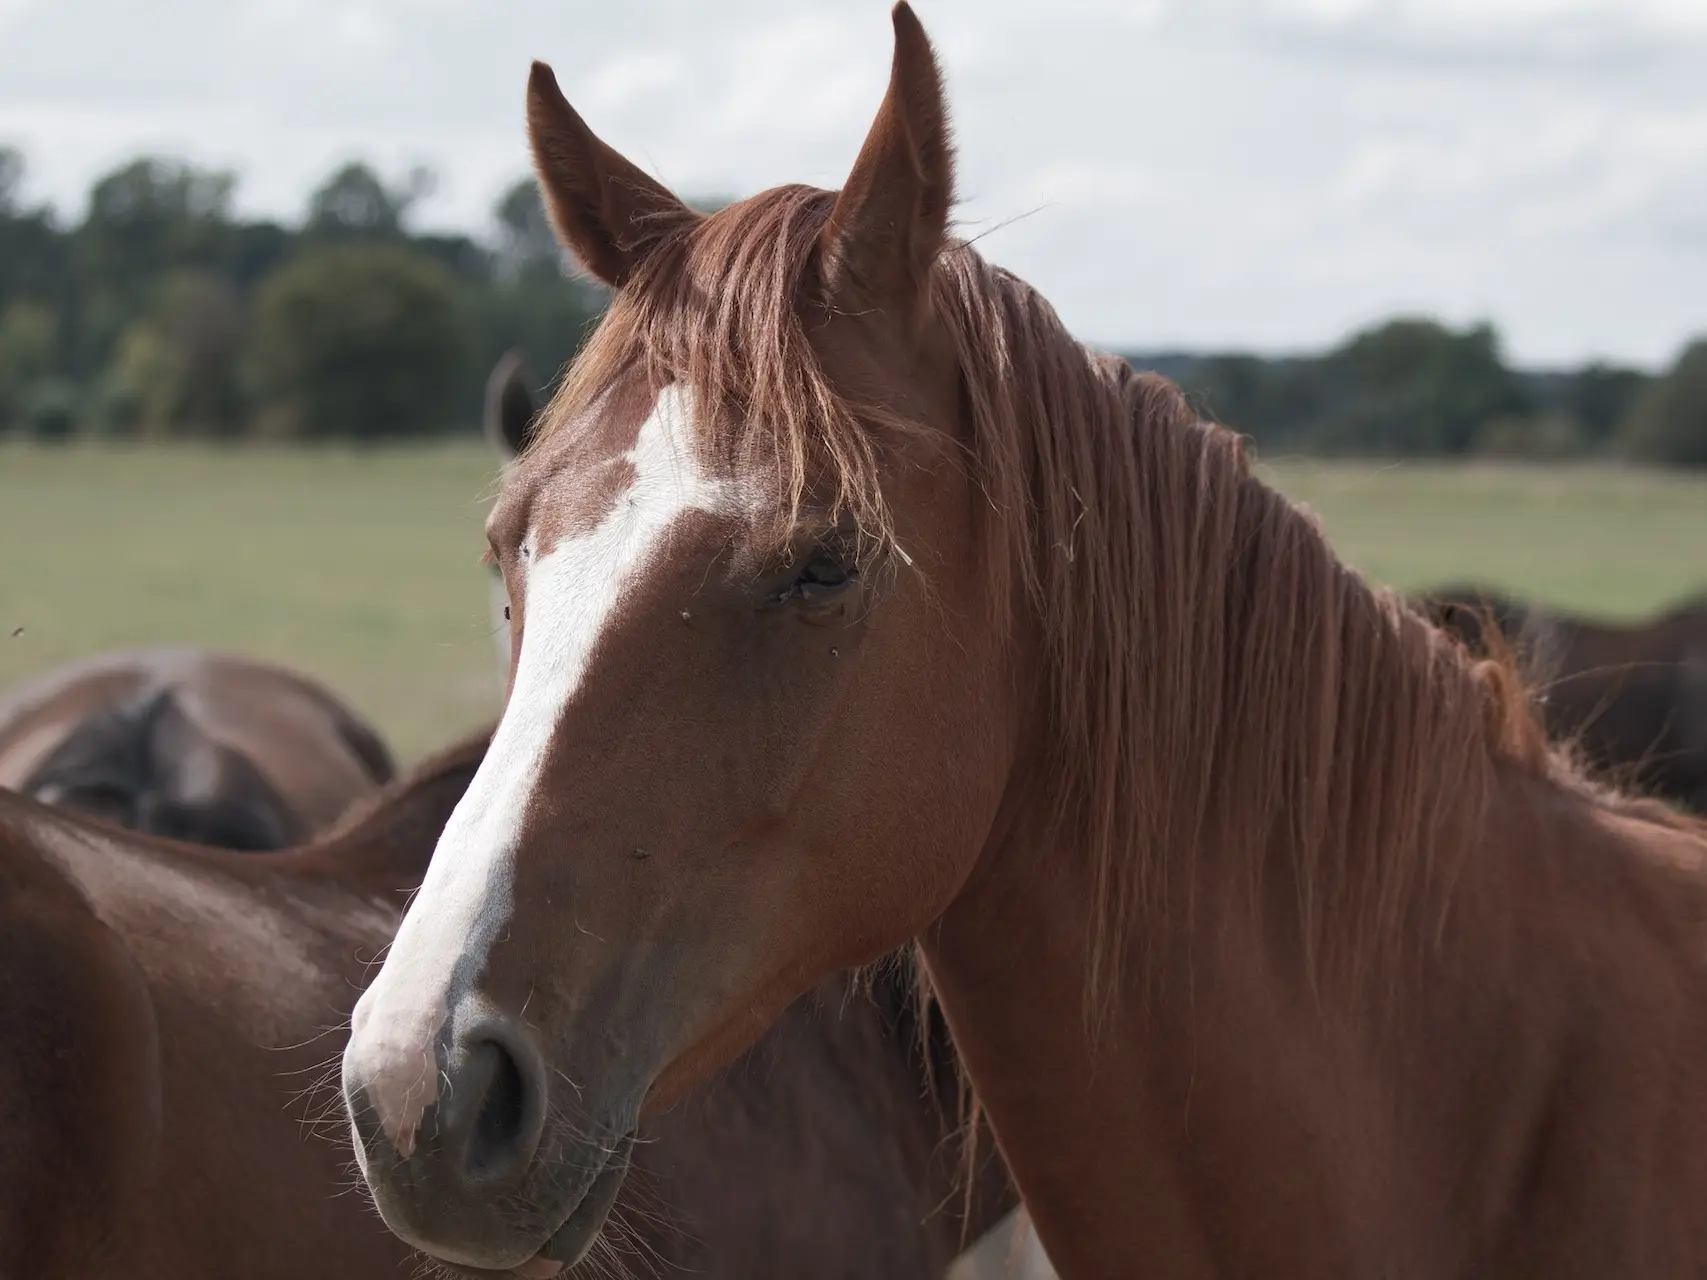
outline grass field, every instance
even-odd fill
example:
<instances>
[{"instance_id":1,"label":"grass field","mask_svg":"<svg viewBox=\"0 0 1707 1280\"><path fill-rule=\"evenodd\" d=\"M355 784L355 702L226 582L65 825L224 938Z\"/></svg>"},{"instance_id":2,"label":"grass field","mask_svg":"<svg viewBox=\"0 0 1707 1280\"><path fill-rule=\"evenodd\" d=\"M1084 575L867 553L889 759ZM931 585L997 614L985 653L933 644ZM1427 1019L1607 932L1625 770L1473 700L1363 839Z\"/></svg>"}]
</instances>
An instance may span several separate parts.
<instances>
[{"instance_id":1,"label":"grass field","mask_svg":"<svg viewBox=\"0 0 1707 1280\"><path fill-rule=\"evenodd\" d=\"M316 674L378 721L402 756L415 757L495 713L498 692L480 532L494 471L490 453L473 443L375 452L157 448L126 450L0 448L0 687L57 663L109 649L159 643L197 643L269 656ZM1707 584L1707 479L1605 469L1286 461L1267 469L1275 483L1317 511L1342 554L1374 577L1406 589L1466 576L1511 587L1560 606L1633 617Z\"/></svg>"}]
</instances>

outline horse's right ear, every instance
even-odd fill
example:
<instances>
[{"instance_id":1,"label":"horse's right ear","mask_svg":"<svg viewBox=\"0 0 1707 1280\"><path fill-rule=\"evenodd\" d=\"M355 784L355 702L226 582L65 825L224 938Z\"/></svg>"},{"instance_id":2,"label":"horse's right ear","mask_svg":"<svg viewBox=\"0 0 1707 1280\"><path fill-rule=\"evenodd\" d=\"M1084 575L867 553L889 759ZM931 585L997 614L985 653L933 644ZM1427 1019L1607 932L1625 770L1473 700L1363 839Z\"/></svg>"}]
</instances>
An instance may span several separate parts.
<instances>
[{"instance_id":1,"label":"horse's right ear","mask_svg":"<svg viewBox=\"0 0 1707 1280\"><path fill-rule=\"evenodd\" d=\"M699 219L697 215L667 189L598 138L564 98L549 65L534 61L527 93L527 117L534 162L547 209L561 241L587 271L611 287L621 287L656 243Z\"/></svg>"},{"instance_id":2,"label":"horse's right ear","mask_svg":"<svg viewBox=\"0 0 1707 1280\"><path fill-rule=\"evenodd\" d=\"M483 418L483 431L486 439L509 459L519 456L531 441L537 421L538 405L533 392L533 382L521 354L513 349L497 362L487 382Z\"/></svg>"},{"instance_id":3,"label":"horse's right ear","mask_svg":"<svg viewBox=\"0 0 1707 1280\"><path fill-rule=\"evenodd\" d=\"M889 86L847 182L839 194L821 238L827 290L855 307L908 312L928 295L927 280L935 260L945 246L953 193L953 151L940 68L922 25L905 0L893 7L894 47Z\"/></svg>"}]
</instances>

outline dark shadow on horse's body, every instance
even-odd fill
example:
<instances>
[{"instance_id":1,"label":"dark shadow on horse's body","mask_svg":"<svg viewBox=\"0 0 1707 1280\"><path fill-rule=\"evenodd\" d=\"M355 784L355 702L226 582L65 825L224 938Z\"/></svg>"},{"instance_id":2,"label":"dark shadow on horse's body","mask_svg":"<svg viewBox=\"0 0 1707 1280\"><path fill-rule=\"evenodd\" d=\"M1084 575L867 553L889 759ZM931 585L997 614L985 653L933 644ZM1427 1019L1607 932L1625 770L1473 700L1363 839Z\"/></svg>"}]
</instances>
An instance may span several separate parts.
<instances>
[{"instance_id":1,"label":"dark shadow on horse's body","mask_svg":"<svg viewBox=\"0 0 1707 1280\"><path fill-rule=\"evenodd\" d=\"M1532 680L1545 690L1542 714L1551 737L1574 741L1590 767L1619 781L1707 814L1707 595L1684 601L1644 624L1621 626L1541 608L1494 589L1472 584L1456 584L1425 593L1420 603L1434 621L1459 636L1472 651L1487 651L1485 627L1491 623L1517 655Z\"/></svg>"},{"instance_id":2,"label":"dark shadow on horse's body","mask_svg":"<svg viewBox=\"0 0 1707 1280\"><path fill-rule=\"evenodd\" d=\"M50 671L0 698L0 783L55 805L141 832L202 844L249 850L278 849L302 842L337 819L353 801L392 779L393 759L377 731L320 684L282 668L247 658L173 647L113 654Z\"/></svg>"},{"instance_id":3,"label":"dark shadow on horse's body","mask_svg":"<svg viewBox=\"0 0 1707 1280\"><path fill-rule=\"evenodd\" d=\"M369 1277L415 1275L420 1260L382 1225L353 1181L336 1088L319 1089L343 1047L350 1009L485 751L484 735L428 761L328 837L303 849L243 856L140 837L0 793L0 1152L0 1280L49 1277ZM654 1126L638 1150L626 1232L612 1232L637 1274L938 1277L963 1243L950 1106L929 1097L920 1043L946 1053L946 1030L919 1038L903 970L879 977L876 1002L836 980L802 1001L748 1057ZM980 1170L967 1243L1015 1203L998 1164Z\"/></svg>"}]
</instances>

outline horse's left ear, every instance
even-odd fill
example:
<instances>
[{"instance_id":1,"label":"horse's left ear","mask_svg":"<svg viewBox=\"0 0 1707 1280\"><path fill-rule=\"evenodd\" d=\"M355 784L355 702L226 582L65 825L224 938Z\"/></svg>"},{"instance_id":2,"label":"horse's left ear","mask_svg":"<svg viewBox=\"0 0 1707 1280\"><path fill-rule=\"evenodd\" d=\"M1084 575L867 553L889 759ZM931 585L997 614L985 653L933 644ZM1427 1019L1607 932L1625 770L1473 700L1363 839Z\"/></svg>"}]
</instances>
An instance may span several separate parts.
<instances>
[{"instance_id":1,"label":"horse's left ear","mask_svg":"<svg viewBox=\"0 0 1707 1280\"><path fill-rule=\"evenodd\" d=\"M613 288L623 285L653 246L666 236L698 220L698 216L665 187L597 137L565 99L550 67L537 61L532 66L527 95L527 121L535 166L550 218L562 243L588 272Z\"/></svg>"},{"instance_id":2,"label":"horse's left ear","mask_svg":"<svg viewBox=\"0 0 1707 1280\"><path fill-rule=\"evenodd\" d=\"M882 104L821 237L825 280L832 298L848 297L885 310L908 312L922 301L932 264L944 246L953 194L953 152L940 72L929 40L910 6L903 0L893 10L895 41L890 83Z\"/></svg>"}]
</instances>

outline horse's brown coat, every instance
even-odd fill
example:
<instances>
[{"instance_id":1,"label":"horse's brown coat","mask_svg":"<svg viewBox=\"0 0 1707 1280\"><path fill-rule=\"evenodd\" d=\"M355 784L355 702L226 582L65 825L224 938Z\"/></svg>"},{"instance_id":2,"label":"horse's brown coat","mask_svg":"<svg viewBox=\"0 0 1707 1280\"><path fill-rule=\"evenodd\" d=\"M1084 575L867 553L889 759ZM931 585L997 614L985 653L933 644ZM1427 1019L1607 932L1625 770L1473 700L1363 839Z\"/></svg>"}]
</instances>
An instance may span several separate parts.
<instances>
[{"instance_id":1,"label":"horse's brown coat","mask_svg":"<svg viewBox=\"0 0 1707 1280\"><path fill-rule=\"evenodd\" d=\"M941 236L950 172L940 83L922 28L901 4L890 90L843 193L784 187L700 220L597 140L536 70L528 107L537 163L566 243L619 291L500 502L493 547L515 597L527 591L512 538L579 494L565 458L598 396L625 377L686 386L701 466L774 500L756 519L692 512L625 593L556 727L511 868L514 903L481 963L480 998L526 1021L544 1059L575 1074L577 1115L549 1128L512 1194L530 1196L528 1217L495 1195L483 1206L506 1257L589 1228L574 1197L545 1198L562 1165L609 1169L597 1133L689 1090L827 973L916 936L969 1073L1052 1259L1063 1276L1691 1276L1707 1271L1707 830L1658 806L1602 793L1551 752L1509 665L1475 662L1399 600L1373 589L1332 554L1315 522L1251 476L1236 438L1195 420L1175 388L1081 349L1035 292ZM850 516L866 537L833 602L782 553L823 542ZM542 905L560 895L575 902L576 931Z\"/></svg>"},{"instance_id":2,"label":"horse's brown coat","mask_svg":"<svg viewBox=\"0 0 1707 1280\"><path fill-rule=\"evenodd\" d=\"M325 1068L340 1052L350 1007L483 753L484 735L425 763L318 844L280 854L234 855L144 839L0 794L0 1256L0 1280L100 1277L146 1280L226 1276L367 1279L418 1274L420 1261L385 1229L353 1182L341 1125L326 1117ZM682 1269L706 1276L939 1277L963 1242L949 1115L928 1097L911 1013L897 1005L886 1012L837 981L799 1004L756 1052L651 1129L611 1244L638 1275ZM983 1168L964 1238L969 1243L1014 1202L999 1166ZM896 992L899 973L880 980L879 992Z\"/></svg>"},{"instance_id":3,"label":"horse's brown coat","mask_svg":"<svg viewBox=\"0 0 1707 1280\"><path fill-rule=\"evenodd\" d=\"M324 1122L323 1070L335 1056L355 993L393 932L403 897L484 750L484 739L427 765L348 831L301 850L272 854L238 854L152 840L0 793L0 867L13 876L28 868L39 892L10 895L3 904L8 1001L20 1001L21 1023L0 1044L0 1072L25 1073L50 1060L53 1078L18 1095L19 1111L7 1116L4 1147L63 1151L29 1178L0 1180L0 1219L12 1212L19 1227L0 1236L0 1276L408 1276L409 1254L375 1221L350 1183L347 1159ZM60 990L49 975L81 971L91 996ZM57 928L43 927L48 892L58 907ZM39 1101L64 1097L58 1118Z\"/></svg>"}]
</instances>

